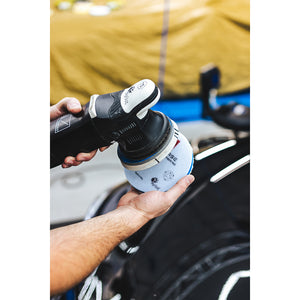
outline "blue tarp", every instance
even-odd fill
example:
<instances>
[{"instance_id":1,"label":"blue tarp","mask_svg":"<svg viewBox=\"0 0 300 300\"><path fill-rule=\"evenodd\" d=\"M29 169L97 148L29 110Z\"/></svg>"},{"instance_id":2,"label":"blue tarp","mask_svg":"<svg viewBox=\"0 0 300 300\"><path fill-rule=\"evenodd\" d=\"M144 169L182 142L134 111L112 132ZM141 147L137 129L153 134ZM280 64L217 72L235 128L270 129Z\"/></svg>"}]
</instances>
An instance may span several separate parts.
<instances>
[{"instance_id":1,"label":"blue tarp","mask_svg":"<svg viewBox=\"0 0 300 300\"><path fill-rule=\"evenodd\" d=\"M202 101L198 98L188 98L190 99L172 100L165 100L158 102L154 107L153 105L152 110L161 111L172 119L176 122L182 122L199 120L203 119L202 115L203 111L203 105ZM240 93L242 94L237 94L222 96L217 96L217 104L222 105L227 104L233 101L250 107L250 93Z\"/></svg>"}]
</instances>

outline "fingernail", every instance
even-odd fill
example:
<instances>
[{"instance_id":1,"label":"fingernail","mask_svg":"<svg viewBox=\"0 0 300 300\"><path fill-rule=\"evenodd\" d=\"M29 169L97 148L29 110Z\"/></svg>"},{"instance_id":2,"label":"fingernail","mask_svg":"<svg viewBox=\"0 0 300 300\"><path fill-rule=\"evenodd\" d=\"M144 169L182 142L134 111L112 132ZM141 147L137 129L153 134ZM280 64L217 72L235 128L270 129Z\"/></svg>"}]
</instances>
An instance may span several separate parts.
<instances>
[{"instance_id":1,"label":"fingernail","mask_svg":"<svg viewBox=\"0 0 300 300\"><path fill-rule=\"evenodd\" d=\"M195 179L193 175L188 175L187 180L190 185Z\"/></svg>"}]
</instances>

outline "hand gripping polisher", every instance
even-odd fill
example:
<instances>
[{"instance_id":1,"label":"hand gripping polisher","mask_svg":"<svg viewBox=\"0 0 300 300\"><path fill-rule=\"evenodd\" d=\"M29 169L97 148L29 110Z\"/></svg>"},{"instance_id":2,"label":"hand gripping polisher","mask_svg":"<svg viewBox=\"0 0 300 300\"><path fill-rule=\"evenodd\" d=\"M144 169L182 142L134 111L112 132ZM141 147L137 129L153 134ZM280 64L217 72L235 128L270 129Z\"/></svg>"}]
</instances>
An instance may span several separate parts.
<instances>
[{"instance_id":1,"label":"hand gripping polisher","mask_svg":"<svg viewBox=\"0 0 300 300\"><path fill-rule=\"evenodd\" d=\"M50 144L51 168L62 164L66 156L75 156L81 152L89 152L100 147L108 146L118 141L118 156L125 169L125 174L129 182L137 189L144 192L152 190L166 191L185 175L190 174L193 164L193 155L191 146L184 136L179 132L176 123L161 112L153 111L149 108L156 104L160 97L160 90L149 78L138 82L127 89L103 95L92 95L89 102L84 106L82 111L79 115L67 114L51 122L50 127Z\"/></svg>"}]
</instances>

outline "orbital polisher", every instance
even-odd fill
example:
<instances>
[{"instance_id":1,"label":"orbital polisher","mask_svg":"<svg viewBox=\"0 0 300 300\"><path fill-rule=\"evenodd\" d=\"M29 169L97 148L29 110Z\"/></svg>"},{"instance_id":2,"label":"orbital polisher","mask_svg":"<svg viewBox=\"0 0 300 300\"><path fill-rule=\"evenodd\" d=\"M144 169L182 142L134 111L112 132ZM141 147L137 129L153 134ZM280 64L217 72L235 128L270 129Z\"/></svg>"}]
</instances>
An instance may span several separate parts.
<instances>
[{"instance_id":1,"label":"orbital polisher","mask_svg":"<svg viewBox=\"0 0 300 300\"><path fill-rule=\"evenodd\" d=\"M154 190L166 191L171 187L181 178L191 172L193 164L193 156L192 149L188 141L179 131L175 122L162 113L149 109L157 103L160 97L160 92L157 86L150 79L144 79L124 90L102 95L92 95L89 101L78 115L66 114L50 123L50 142L51 168L62 164L66 156L75 156L81 152L86 152L118 142L118 156L125 169L125 175L132 186L143 192Z\"/></svg>"}]
</instances>

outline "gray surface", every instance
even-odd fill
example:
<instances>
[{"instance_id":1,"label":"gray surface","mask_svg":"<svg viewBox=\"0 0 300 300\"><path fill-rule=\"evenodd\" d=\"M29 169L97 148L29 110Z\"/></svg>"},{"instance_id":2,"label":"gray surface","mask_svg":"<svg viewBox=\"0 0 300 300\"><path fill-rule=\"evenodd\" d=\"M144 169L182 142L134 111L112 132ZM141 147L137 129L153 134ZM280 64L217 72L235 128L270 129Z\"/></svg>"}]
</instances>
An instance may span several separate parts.
<instances>
[{"instance_id":1,"label":"gray surface","mask_svg":"<svg viewBox=\"0 0 300 300\"><path fill-rule=\"evenodd\" d=\"M50 170L50 220L52 224L80 219L84 218L90 206L103 191L125 181L126 180L122 166L117 156L117 144L113 144L110 148L103 152L98 151L95 157L90 162L85 162L78 166L65 169L59 166ZM210 121L196 121L192 122L178 123L179 129L190 141L194 149L196 149L197 140L217 135L232 135L231 131L225 130Z\"/></svg>"}]
</instances>

